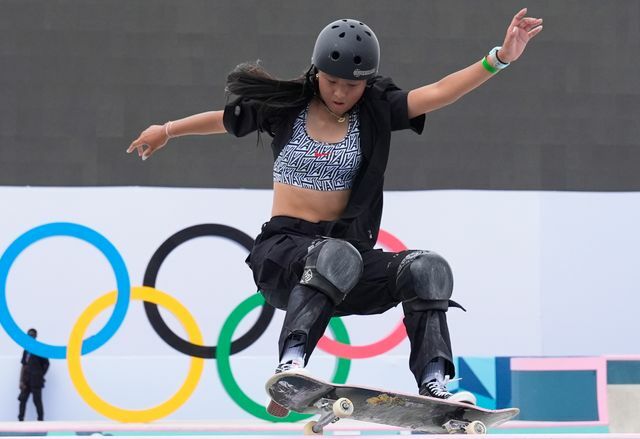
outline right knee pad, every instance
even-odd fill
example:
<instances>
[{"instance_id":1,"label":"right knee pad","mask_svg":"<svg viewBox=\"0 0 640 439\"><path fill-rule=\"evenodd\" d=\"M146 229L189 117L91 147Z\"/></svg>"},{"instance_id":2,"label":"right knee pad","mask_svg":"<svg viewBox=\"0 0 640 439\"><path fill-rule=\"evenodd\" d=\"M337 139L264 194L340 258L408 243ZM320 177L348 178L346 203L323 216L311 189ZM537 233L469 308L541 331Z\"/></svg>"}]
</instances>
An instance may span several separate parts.
<instances>
[{"instance_id":1,"label":"right knee pad","mask_svg":"<svg viewBox=\"0 0 640 439\"><path fill-rule=\"evenodd\" d=\"M348 242L336 239L324 239L310 247L300 284L312 286L327 295L332 301L336 305L342 302L348 293L358 282L362 275L364 265L360 253Z\"/></svg>"}]
</instances>

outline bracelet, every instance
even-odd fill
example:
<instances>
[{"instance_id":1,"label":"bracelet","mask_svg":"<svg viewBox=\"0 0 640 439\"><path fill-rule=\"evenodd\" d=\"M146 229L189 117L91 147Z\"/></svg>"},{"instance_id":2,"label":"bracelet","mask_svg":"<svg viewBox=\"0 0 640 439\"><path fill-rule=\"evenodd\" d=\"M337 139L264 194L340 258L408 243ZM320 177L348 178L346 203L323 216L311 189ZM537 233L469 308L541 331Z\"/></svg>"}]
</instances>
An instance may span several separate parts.
<instances>
[{"instance_id":1,"label":"bracelet","mask_svg":"<svg viewBox=\"0 0 640 439\"><path fill-rule=\"evenodd\" d=\"M494 74L498 72L499 70L489 64L487 60L486 55L482 60L482 64L485 69L492 74Z\"/></svg>"},{"instance_id":2,"label":"bracelet","mask_svg":"<svg viewBox=\"0 0 640 439\"><path fill-rule=\"evenodd\" d=\"M172 121L168 121L164 126L165 129L165 133L168 139L175 137L174 135L171 135L170 130L170 128L173 122Z\"/></svg>"}]
</instances>

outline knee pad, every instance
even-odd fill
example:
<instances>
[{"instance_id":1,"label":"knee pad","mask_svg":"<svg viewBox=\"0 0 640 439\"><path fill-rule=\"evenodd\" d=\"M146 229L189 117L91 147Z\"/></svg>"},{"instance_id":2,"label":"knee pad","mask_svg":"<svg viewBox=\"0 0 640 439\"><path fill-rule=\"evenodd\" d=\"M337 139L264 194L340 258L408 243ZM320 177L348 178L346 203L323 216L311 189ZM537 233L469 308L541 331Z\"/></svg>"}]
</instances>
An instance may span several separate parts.
<instances>
[{"instance_id":1,"label":"knee pad","mask_svg":"<svg viewBox=\"0 0 640 439\"><path fill-rule=\"evenodd\" d=\"M416 251L408 254L400 263L397 274L396 285L405 304L411 308L415 307L420 310L430 309L447 311L449 304L449 300L452 295L453 287L453 277L451 269L446 260L436 253L424 251Z\"/></svg>"},{"instance_id":2,"label":"knee pad","mask_svg":"<svg viewBox=\"0 0 640 439\"><path fill-rule=\"evenodd\" d=\"M312 286L328 296L332 301L336 305L343 301L347 293L355 286L362 276L363 268L363 262L360 253L348 242L335 239L324 239L312 245L309 250L300 284Z\"/></svg>"}]
</instances>

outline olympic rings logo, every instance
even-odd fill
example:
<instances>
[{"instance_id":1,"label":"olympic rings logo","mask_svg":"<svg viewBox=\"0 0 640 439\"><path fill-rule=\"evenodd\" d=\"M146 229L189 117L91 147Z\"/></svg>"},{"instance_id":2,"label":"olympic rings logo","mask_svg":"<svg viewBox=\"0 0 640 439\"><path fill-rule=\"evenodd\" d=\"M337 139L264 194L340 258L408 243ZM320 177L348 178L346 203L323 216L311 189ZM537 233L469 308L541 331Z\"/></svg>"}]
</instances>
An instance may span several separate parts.
<instances>
[{"instance_id":1,"label":"olympic rings logo","mask_svg":"<svg viewBox=\"0 0 640 439\"><path fill-rule=\"evenodd\" d=\"M192 239L207 236L215 236L228 239L250 250L254 240L248 235L232 227L218 224L201 224L186 228L169 237L154 253L145 272L142 286L131 286L128 270L118 250L100 233L85 226L73 223L48 223L25 232L11 243L0 258L0 323L9 336L19 345L28 351L43 357L66 360L72 383L83 400L97 412L108 418L123 422L148 422L168 416L185 403L196 388L204 368L204 359L215 359L219 376L225 390L238 406L258 418L276 422L286 422L304 419L310 416L293 413L284 418L275 418L267 413L265 407L254 401L244 393L233 376L230 365L230 356L240 352L254 343L266 329L276 311L256 292L235 308L223 323L216 346L205 346L202 334L193 316L178 300L155 288L158 272L164 260L178 246ZM10 269L20 254L28 247L44 239L58 236L73 237L92 245L103 254L113 269L117 289L98 298L85 309L73 326L67 346L51 345L29 337L14 320L8 308L6 289ZM83 373L80 357L100 348L117 332L124 320L131 300L143 300L145 313L156 333L171 347L191 357L190 368L184 383L172 397L157 406L141 410L131 410L117 407L105 401L92 390ZM323 336L317 347L338 357L332 381L345 384L350 369L351 359L373 357L396 347L407 335L401 321L388 336L372 344L357 346L351 345L345 325L339 317L330 320L329 328L336 340ZM174 315L187 333L188 340L183 339L170 329L159 314L158 306L162 306ZM83 339L88 326L100 313L113 304L113 311L103 328L93 336ZM259 306L261 311L255 323L245 334L233 340L234 332L244 317ZM401 251L406 249L403 243L387 232L380 230L379 243L391 251Z\"/></svg>"}]
</instances>

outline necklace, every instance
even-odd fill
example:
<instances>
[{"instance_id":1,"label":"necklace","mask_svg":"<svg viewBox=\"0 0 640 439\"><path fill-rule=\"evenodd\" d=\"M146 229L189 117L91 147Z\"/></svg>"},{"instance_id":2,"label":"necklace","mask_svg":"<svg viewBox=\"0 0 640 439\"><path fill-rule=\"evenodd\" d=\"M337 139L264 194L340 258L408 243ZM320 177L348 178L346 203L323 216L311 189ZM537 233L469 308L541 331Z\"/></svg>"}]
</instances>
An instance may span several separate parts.
<instances>
[{"instance_id":1,"label":"necklace","mask_svg":"<svg viewBox=\"0 0 640 439\"><path fill-rule=\"evenodd\" d=\"M342 123L345 122L348 112L344 114L341 116L332 111L327 105L324 101L323 99L319 99L325 109L336 118L338 123Z\"/></svg>"}]
</instances>

